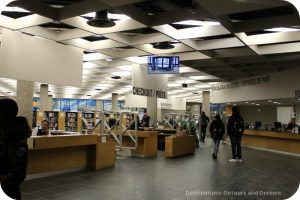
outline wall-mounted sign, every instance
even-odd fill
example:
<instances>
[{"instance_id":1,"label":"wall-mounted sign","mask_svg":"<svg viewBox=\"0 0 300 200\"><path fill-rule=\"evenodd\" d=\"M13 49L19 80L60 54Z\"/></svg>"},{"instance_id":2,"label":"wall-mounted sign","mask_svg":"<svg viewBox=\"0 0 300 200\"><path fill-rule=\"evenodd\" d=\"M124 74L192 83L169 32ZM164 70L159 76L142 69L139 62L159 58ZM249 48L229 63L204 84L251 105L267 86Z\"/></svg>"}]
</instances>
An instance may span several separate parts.
<instances>
[{"instance_id":1,"label":"wall-mounted sign","mask_svg":"<svg viewBox=\"0 0 300 200\"><path fill-rule=\"evenodd\" d=\"M147 69L145 66L135 66L133 67L132 76L132 88L133 86L132 94L135 95L157 98L167 99L167 88L168 76L164 74L148 74Z\"/></svg>"},{"instance_id":2,"label":"wall-mounted sign","mask_svg":"<svg viewBox=\"0 0 300 200\"><path fill-rule=\"evenodd\" d=\"M212 87L211 100L212 103L219 103L236 102L245 101L266 100L271 99L290 98L294 98L300 95L299 89L300 81L299 77L300 69L296 69L294 70L284 71L262 76L259 76L248 79L238 80L240 81L231 82L226 84L216 85Z\"/></svg>"}]
</instances>

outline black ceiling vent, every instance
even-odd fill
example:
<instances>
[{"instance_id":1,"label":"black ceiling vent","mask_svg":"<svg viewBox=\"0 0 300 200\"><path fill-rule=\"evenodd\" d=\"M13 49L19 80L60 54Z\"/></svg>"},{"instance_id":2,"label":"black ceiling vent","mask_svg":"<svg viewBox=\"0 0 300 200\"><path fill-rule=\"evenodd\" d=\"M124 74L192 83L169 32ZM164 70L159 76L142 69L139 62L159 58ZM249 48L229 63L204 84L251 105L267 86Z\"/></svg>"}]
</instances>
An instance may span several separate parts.
<instances>
[{"instance_id":1,"label":"black ceiling vent","mask_svg":"<svg viewBox=\"0 0 300 200\"><path fill-rule=\"evenodd\" d=\"M111 79L121 79L121 77L119 76L112 76Z\"/></svg>"},{"instance_id":2,"label":"black ceiling vent","mask_svg":"<svg viewBox=\"0 0 300 200\"><path fill-rule=\"evenodd\" d=\"M158 49L162 49L163 50L168 49L172 49L176 46L173 45L169 42L159 42L155 44L154 43L153 48Z\"/></svg>"},{"instance_id":3,"label":"black ceiling vent","mask_svg":"<svg viewBox=\"0 0 300 200\"><path fill-rule=\"evenodd\" d=\"M99 27L106 28L111 27L115 25L115 22L114 22L109 19L108 18L108 11L106 10L102 11L97 11L95 17L87 21L87 24L94 27Z\"/></svg>"},{"instance_id":4,"label":"black ceiling vent","mask_svg":"<svg viewBox=\"0 0 300 200\"><path fill-rule=\"evenodd\" d=\"M187 88L188 86L188 84L184 83L183 82L182 87Z\"/></svg>"}]
</instances>

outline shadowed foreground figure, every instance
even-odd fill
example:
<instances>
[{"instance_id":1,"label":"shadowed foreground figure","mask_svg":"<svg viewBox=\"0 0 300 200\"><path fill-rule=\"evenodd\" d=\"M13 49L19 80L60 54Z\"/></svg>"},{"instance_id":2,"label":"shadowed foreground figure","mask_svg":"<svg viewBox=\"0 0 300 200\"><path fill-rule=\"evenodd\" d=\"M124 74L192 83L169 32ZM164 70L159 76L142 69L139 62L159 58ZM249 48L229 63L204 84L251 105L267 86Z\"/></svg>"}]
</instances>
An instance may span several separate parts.
<instances>
[{"instance_id":1,"label":"shadowed foreground figure","mask_svg":"<svg viewBox=\"0 0 300 200\"><path fill-rule=\"evenodd\" d=\"M20 186L24 180L26 176L27 160L28 151L27 138L29 138L31 134L31 131L26 118L24 117L17 117L18 109L17 103L14 100L6 98L7 99L0 99L0 179L2 190L10 197L14 199L21 199L21 195Z\"/></svg>"}]
</instances>

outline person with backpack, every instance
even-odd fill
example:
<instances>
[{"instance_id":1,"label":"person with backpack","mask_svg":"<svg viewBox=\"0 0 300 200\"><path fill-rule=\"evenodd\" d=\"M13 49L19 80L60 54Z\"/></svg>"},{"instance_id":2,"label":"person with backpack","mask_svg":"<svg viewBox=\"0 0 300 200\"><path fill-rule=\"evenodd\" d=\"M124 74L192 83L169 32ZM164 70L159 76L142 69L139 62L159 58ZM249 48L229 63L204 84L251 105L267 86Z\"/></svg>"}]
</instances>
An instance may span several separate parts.
<instances>
[{"instance_id":1,"label":"person with backpack","mask_svg":"<svg viewBox=\"0 0 300 200\"><path fill-rule=\"evenodd\" d=\"M228 160L231 162L242 162L242 156L241 141L244 131L244 121L241 115L239 114L238 109L235 105L232 109L232 116L229 117L227 125L227 133L230 138L232 151L232 159Z\"/></svg>"},{"instance_id":2,"label":"person with backpack","mask_svg":"<svg viewBox=\"0 0 300 200\"><path fill-rule=\"evenodd\" d=\"M219 148L220 142L222 139L224 135L225 131L225 127L223 123L219 114L217 114L215 118L212 122L209 128L210 133L212 138L214 142L214 150L212 155L213 159L217 159L217 156Z\"/></svg>"},{"instance_id":3,"label":"person with backpack","mask_svg":"<svg viewBox=\"0 0 300 200\"><path fill-rule=\"evenodd\" d=\"M205 142L206 132L207 126L210 121L208 117L206 116L205 112L202 112L201 115L201 141L204 142Z\"/></svg>"},{"instance_id":4,"label":"person with backpack","mask_svg":"<svg viewBox=\"0 0 300 200\"><path fill-rule=\"evenodd\" d=\"M17 117L18 109L17 103L14 100L7 98L3 99L0 99L0 181L1 187L5 194L11 198L17 200L21 199L21 194L20 185L24 180L26 176L27 163L28 157L28 149L27 140L31 135L31 130L25 117Z\"/></svg>"}]
</instances>

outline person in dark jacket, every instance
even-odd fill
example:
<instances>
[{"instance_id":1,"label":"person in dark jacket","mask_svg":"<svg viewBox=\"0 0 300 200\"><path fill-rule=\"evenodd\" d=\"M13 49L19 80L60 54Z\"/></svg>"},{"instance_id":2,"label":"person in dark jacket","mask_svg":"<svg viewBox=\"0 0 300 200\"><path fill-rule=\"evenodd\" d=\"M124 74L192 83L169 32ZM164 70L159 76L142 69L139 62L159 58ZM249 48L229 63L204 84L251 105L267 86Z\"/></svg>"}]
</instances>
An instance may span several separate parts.
<instances>
[{"instance_id":1,"label":"person in dark jacket","mask_svg":"<svg viewBox=\"0 0 300 200\"><path fill-rule=\"evenodd\" d=\"M145 112L143 117L141 121L141 126L144 127L149 127L150 125L150 115L149 117L148 113Z\"/></svg>"},{"instance_id":2,"label":"person in dark jacket","mask_svg":"<svg viewBox=\"0 0 300 200\"><path fill-rule=\"evenodd\" d=\"M224 135L225 131L225 127L221 119L219 114L217 114L215 118L215 120L213 120L209 128L210 133L212 138L214 142L214 151L212 155L213 159L217 159L217 156L219 148L220 142L222 139Z\"/></svg>"},{"instance_id":3,"label":"person in dark jacket","mask_svg":"<svg viewBox=\"0 0 300 200\"><path fill-rule=\"evenodd\" d=\"M205 112L202 112L201 115L201 141L204 142L205 142L206 132L207 126L210 121L208 117L206 116Z\"/></svg>"},{"instance_id":4,"label":"person in dark jacket","mask_svg":"<svg viewBox=\"0 0 300 200\"><path fill-rule=\"evenodd\" d=\"M0 99L0 181L2 189L6 195L13 199L21 199L21 195L20 186L24 180L26 176L27 163L28 157L28 149L27 140L31 135L31 130L25 117L17 117L18 109L17 103L14 100L6 98L7 99Z\"/></svg>"},{"instance_id":5,"label":"person in dark jacket","mask_svg":"<svg viewBox=\"0 0 300 200\"><path fill-rule=\"evenodd\" d=\"M232 109L232 116L229 117L227 125L227 133L230 138L232 151L232 159L228 160L231 162L235 162L237 161L242 162L242 158L241 139L244 132L244 121L241 115L239 114L238 109L235 105Z\"/></svg>"}]
</instances>

